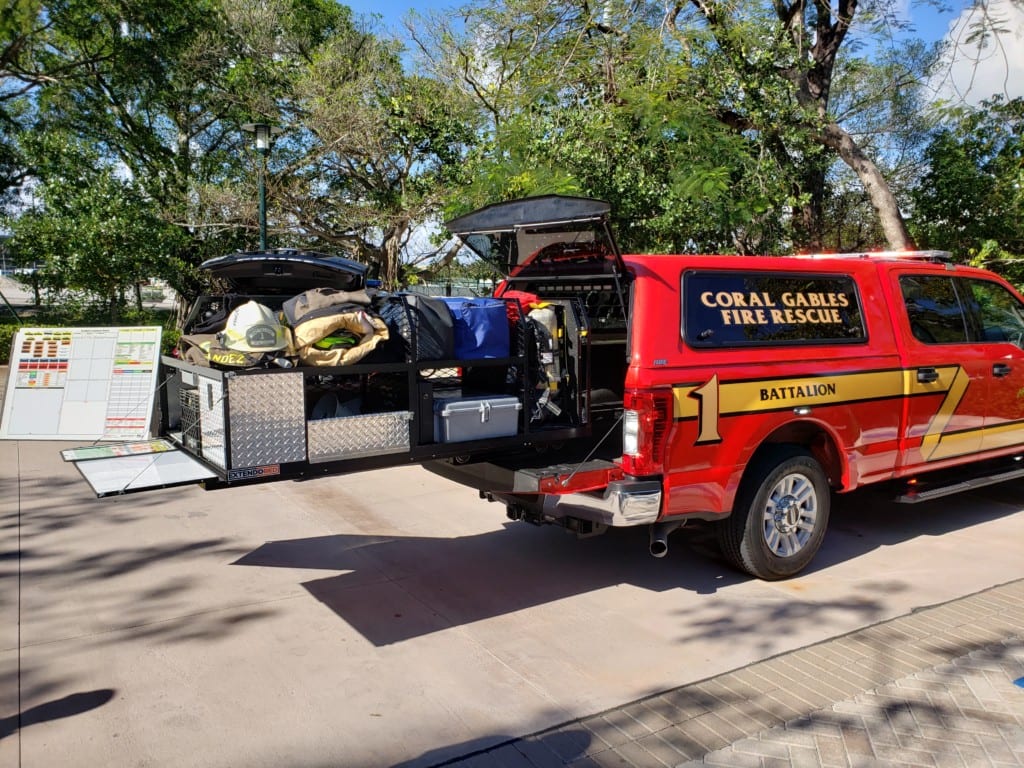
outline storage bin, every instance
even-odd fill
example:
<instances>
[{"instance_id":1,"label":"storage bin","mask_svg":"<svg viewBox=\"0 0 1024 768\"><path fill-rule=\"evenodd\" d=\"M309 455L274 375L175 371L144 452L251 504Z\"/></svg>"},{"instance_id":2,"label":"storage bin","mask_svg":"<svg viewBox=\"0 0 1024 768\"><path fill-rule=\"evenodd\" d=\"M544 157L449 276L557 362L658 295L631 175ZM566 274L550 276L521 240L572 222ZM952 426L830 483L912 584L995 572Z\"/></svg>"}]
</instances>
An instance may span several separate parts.
<instances>
[{"instance_id":1,"label":"storage bin","mask_svg":"<svg viewBox=\"0 0 1024 768\"><path fill-rule=\"evenodd\" d=\"M443 299L412 293L403 294L409 311L409 317L413 332L414 346L414 360L449 360L454 358L454 340L452 315Z\"/></svg>"},{"instance_id":2,"label":"storage bin","mask_svg":"<svg viewBox=\"0 0 1024 768\"><path fill-rule=\"evenodd\" d=\"M497 395L459 398L435 398L434 403L435 426L434 431L435 442L446 443L478 440L515 435L518 431L519 415L522 405L516 397Z\"/></svg>"},{"instance_id":3,"label":"storage bin","mask_svg":"<svg viewBox=\"0 0 1024 768\"><path fill-rule=\"evenodd\" d=\"M508 313L506 303L498 299L453 297L444 299L451 313L453 321L455 357L460 360L470 360L488 358L505 358L510 356L510 337Z\"/></svg>"}]
</instances>

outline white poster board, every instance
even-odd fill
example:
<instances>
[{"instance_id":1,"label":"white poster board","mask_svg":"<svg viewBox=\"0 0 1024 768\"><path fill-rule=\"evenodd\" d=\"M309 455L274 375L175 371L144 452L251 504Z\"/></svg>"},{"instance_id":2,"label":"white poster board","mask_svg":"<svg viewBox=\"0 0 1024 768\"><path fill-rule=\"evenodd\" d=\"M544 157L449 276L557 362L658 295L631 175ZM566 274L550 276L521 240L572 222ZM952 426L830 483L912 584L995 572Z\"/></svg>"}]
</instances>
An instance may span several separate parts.
<instances>
[{"instance_id":1,"label":"white poster board","mask_svg":"<svg viewBox=\"0 0 1024 768\"><path fill-rule=\"evenodd\" d=\"M23 328L18 331L13 346L0 426L0 439L83 440L130 440L148 437L153 406L161 335L161 327L112 327L108 328Z\"/></svg>"}]
</instances>

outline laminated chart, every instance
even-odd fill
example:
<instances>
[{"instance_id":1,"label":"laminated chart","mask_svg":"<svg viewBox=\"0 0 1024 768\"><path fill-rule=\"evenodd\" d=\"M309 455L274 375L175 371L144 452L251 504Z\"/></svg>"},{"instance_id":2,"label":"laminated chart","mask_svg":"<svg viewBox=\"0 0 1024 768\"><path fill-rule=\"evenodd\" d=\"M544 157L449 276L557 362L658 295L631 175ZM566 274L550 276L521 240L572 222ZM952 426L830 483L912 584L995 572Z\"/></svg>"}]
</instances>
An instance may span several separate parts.
<instances>
[{"instance_id":1,"label":"laminated chart","mask_svg":"<svg viewBox=\"0 0 1024 768\"><path fill-rule=\"evenodd\" d=\"M0 438L15 439L134 440L148 437L153 404L161 334L161 327L105 328L21 328L14 341L0 427Z\"/></svg>"}]
</instances>

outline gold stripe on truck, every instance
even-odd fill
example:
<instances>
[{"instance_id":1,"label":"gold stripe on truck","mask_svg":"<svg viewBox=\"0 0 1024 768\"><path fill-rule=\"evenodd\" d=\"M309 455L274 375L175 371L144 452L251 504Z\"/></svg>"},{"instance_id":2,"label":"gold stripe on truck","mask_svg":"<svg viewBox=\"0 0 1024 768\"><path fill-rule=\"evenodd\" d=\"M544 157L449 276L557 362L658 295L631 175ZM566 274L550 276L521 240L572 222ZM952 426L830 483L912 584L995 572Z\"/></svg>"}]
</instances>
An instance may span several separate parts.
<instances>
[{"instance_id":1,"label":"gold stripe on truck","mask_svg":"<svg viewBox=\"0 0 1024 768\"><path fill-rule=\"evenodd\" d=\"M781 378L719 383L716 376L718 415L725 416L763 412L793 407L832 405L926 394L949 392L960 370L958 365L935 368L938 375L937 381L922 384L916 380L916 369L896 369L833 375ZM708 383L695 385L681 385L673 388L675 419L698 418L701 397L693 395L699 388L706 395Z\"/></svg>"},{"instance_id":2,"label":"gold stripe on truck","mask_svg":"<svg viewBox=\"0 0 1024 768\"><path fill-rule=\"evenodd\" d=\"M971 444L981 436L981 430L973 430L953 435L943 435L969 385L969 375L961 368L957 366L953 379L947 389L946 395L938 410L933 417L922 440L921 451L926 461L957 455L966 451L957 445ZM915 377L909 384L917 384ZM940 380L945 369L940 369ZM907 371L908 376L913 372Z\"/></svg>"},{"instance_id":3,"label":"gold stripe on truck","mask_svg":"<svg viewBox=\"0 0 1024 768\"><path fill-rule=\"evenodd\" d=\"M675 419L698 419L699 427L696 445L721 441L718 425L721 417L814 406L830 406L916 396L943 394L943 399L922 438L921 451L925 460L935 460L970 452L983 433L981 429L950 433L945 432L969 385L969 376L961 366L951 365L927 369L937 375L933 381L918 381L918 368L884 370L820 376L752 380L721 383L716 373L707 383L673 386L674 414ZM993 437L993 442L1010 443L1015 440L1014 428L1006 428Z\"/></svg>"}]
</instances>

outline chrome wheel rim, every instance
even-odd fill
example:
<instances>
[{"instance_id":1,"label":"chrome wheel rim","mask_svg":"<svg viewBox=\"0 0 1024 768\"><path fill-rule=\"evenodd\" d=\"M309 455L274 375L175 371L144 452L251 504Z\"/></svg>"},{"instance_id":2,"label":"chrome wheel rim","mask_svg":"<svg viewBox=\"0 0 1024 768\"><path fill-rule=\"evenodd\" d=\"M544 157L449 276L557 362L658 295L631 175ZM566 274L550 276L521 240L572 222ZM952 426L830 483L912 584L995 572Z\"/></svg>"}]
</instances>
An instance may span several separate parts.
<instances>
[{"instance_id":1,"label":"chrome wheel rim","mask_svg":"<svg viewBox=\"0 0 1024 768\"><path fill-rule=\"evenodd\" d=\"M808 544L815 528L819 508L817 494L811 480L803 474L795 473L784 476L769 492L762 514L762 528L765 542L772 553L779 557L789 557L798 553Z\"/></svg>"}]
</instances>

